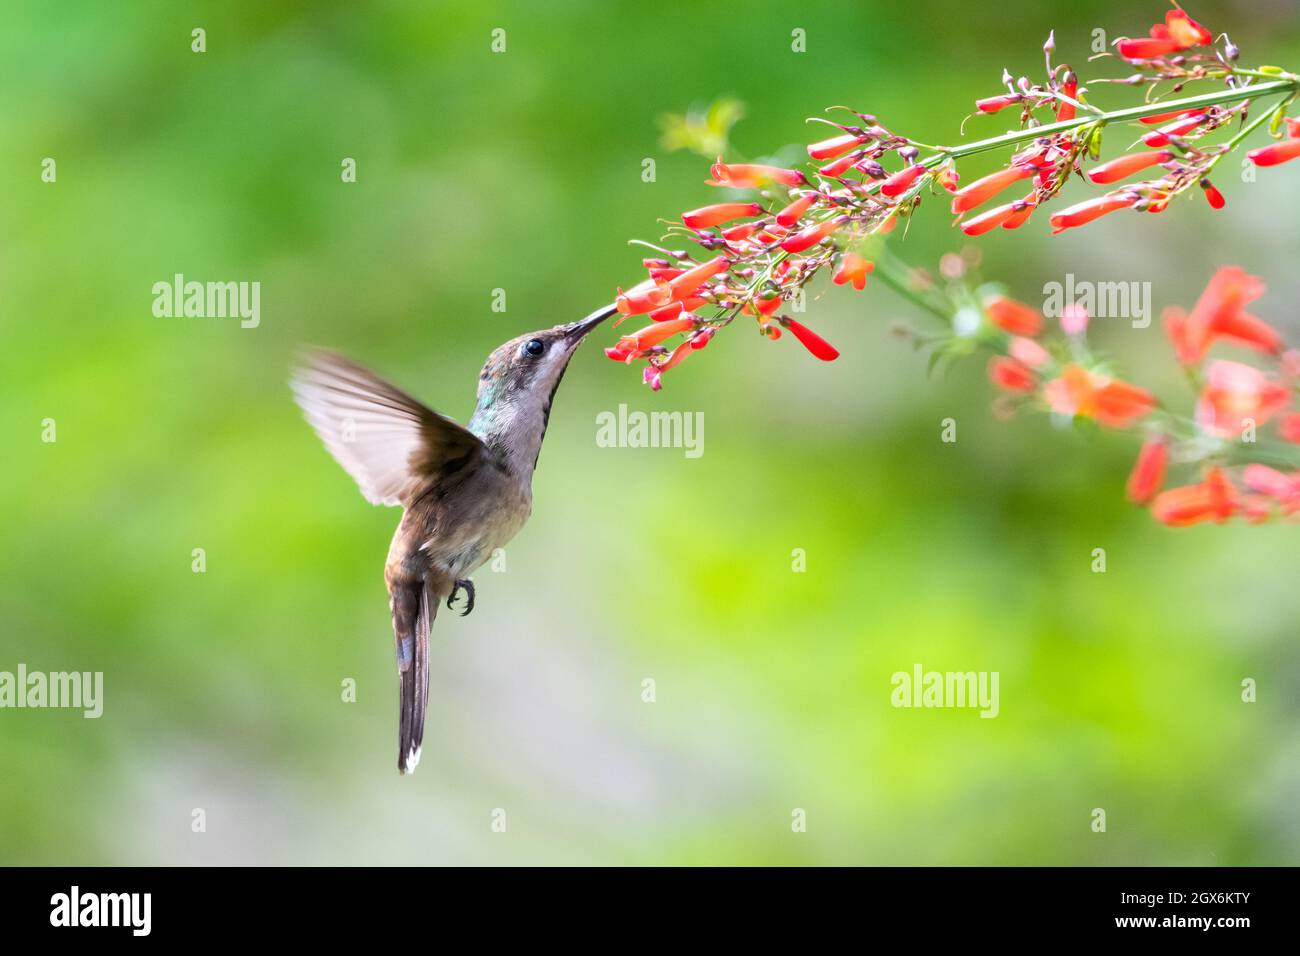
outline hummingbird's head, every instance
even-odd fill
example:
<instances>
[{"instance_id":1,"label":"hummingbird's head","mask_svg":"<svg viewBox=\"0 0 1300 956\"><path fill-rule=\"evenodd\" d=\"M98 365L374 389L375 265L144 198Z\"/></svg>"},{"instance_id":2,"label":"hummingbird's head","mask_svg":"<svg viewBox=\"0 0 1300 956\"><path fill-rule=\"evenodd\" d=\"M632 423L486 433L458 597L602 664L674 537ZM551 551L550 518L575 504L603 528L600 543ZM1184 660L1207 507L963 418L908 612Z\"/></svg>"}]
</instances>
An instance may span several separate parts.
<instances>
[{"instance_id":1,"label":"hummingbird's head","mask_svg":"<svg viewBox=\"0 0 1300 956\"><path fill-rule=\"evenodd\" d=\"M470 429L501 443L519 465L533 466L545 431L554 394L574 352L589 332L615 312L614 306L606 306L582 320L519 336L498 347L487 359L479 376L478 403Z\"/></svg>"},{"instance_id":2,"label":"hummingbird's head","mask_svg":"<svg viewBox=\"0 0 1300 956\"><path fill-rule=\"evenodd\" d=\"M614 312L613 307L606 307L579 321L525 334L511 340L494 350L485 362L479 378L478 395L480 406L523 403L549 407L551 399L575 350L590 331Z\"/></svg>"}]
</instances>

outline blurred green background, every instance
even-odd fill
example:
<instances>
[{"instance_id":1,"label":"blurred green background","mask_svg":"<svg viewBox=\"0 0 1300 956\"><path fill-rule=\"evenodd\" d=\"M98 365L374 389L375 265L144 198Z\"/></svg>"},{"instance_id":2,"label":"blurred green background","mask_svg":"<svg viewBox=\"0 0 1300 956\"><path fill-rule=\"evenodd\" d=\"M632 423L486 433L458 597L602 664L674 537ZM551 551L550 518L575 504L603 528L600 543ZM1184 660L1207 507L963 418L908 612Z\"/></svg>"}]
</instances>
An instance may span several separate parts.
<instances>
[{"instance_id":1,"label":"blurred green background","mask_svg":"<svg viewBox=\"0 0 1300 956\"><path fill-rule=\"evenodd\" d=\"M301 419L285 384L291 355L305 341L341 348L452 417L467 418L482 357L507 337L582 316L640 275L631 237L656 238L657 219L713 200L702 159L659 146L658 117L731 94L749 106L732 142L750 158L812 137L802 118L847 102L922 140L950 142L975 97L995 92L1002 67L1038 77L1046 32L1087 79L1116 68L1086 61L1093 29L1138 34L1164 13L1161 3L1003 1L995 11L952 3L553 4L5 2L0 44L0 225L0 425L3 431L0 669L104 671L105 715L95 722L68 711L0 711L0 863L1289 864L1300 861L1300 604L1295 526L1164 529L1122 500L1131 436L1082 436L1038 418L997 421L981 359L936 379L889 325L927 320L880 284L819 298L807 316L844 354L830 366L736 326L651 394L632 371L599 355L616 333L597 333L568 370L540 462L533 519L508 550L506 573L478 572L476 613L438 618L424 759L415 777L398 778L392 637L380 569L399 513L368 506ZM1053 238L1044 220L981 240L986 273L1033 303L1046 280L1149 280L1156 307L1191 303L1215 266L1240 263L1271 283L1258 311L1299 340L1295 168L1276 168L1246 183L1225 163L1223 213L1190 198L1162 217L1120 216ZM1294 2L1195 3L1193 15L1236 40L1246 62L1300 65L1300 17ZM919 663L932 670L998 670L1002 713L891 708L889 675ZM189 278L262 282L261 326L151 315L153 282ZM595 415L618 407L705 412L705 451L597 448ZM1190 407L1157 323L1098 328L1128 374ZM896 247L912 263L931 266L961 238L933 202ZM940 420L958 419L959 442L939 442ZM968 134L1000 133L1007 124L985 117ZM40 181L42 158L57 159L57 184ZM342 158L357 159L357 183L340 182ZM1107 548L1108 572L1090 572L1094 547ZM192 28L207 30L207 53L190 52ZM1240 701L1245 677L1259 681L1258 703ZM191 572L191 549L206 549L207 573ZM57 420L57 443L39 440L44 418ZM790 51L792 29L806 30L807 53ZM807 833L791 832L792 809L807 811ZM494 288L507 289L507 312L490 311ZM806 550L807 572L791 573L792 549ZM1106 834L1089 829L1095 807L1108 813ZM343 679L357 680L357 702L340 700ZM657 182L640 179L645 157L657 160ZM491 832L493 809L506 810L507 832ZM496 27L506 29L506 53L489 50Z\"/></svg>"}]
</instances>

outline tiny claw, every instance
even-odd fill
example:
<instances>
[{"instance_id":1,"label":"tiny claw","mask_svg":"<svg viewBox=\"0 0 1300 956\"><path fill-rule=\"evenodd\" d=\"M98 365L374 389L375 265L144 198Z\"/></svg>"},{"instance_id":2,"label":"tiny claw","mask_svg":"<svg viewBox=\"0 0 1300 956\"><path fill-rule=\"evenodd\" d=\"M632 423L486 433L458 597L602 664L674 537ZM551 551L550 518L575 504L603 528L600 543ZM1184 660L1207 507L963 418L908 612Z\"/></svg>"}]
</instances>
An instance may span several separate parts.
<instances>
[{"instance_id":1,"label":"tiny claw","mask_svg":"<svg viewBox=\"0 0 1300 956\"><path fill-rule=\"evenodd\" d=\"M454 610L453 605L461 590L466 591L466 606L459 616L465 617L473 610L475 603L475 590L472 581L468 579L455 580L453 589L446 601L446 605L449 610Z\"/></svg>"}]
</instances>

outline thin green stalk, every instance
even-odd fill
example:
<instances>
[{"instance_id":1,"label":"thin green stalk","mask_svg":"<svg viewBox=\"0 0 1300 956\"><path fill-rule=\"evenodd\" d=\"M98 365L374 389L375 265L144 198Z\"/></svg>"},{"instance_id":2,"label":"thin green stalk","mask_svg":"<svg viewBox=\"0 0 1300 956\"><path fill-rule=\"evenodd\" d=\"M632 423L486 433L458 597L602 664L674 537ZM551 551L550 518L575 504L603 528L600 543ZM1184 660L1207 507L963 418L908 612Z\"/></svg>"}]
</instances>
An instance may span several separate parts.
<instances>
[{"instance_id":1,"label":"thin green stalk","mask_svg":"<svg viewBox=\"0 0 1300 956\"><path fill-rule=\"evenodd\" d=\"M1278 93L1297 93L1300 89L1300 80L1280 79L1173 100L1167 100L1119 110L1081 116L1068 120L1009 132L1001 135L941 149L934 155L921 160L921 165L932 167L946 161L1021 143L1088 125L1114 123L1140 119L1162 113L1187 110L1260 97Z\"/></svg>"},{"instance_id":2,"label":"thin green stalk","mask_svg":"<svg viewBox=\"0 0 1300 956\"><path fill-rule=\"evenodd\" d=\"M900 267L899 260L885 246L879 256L875 259L877 266L873 274L890 287L917 306L944 321L945 325L950 326L952 321L950 313L913 287L904 268Z\"/></svg>"}]
</instances>

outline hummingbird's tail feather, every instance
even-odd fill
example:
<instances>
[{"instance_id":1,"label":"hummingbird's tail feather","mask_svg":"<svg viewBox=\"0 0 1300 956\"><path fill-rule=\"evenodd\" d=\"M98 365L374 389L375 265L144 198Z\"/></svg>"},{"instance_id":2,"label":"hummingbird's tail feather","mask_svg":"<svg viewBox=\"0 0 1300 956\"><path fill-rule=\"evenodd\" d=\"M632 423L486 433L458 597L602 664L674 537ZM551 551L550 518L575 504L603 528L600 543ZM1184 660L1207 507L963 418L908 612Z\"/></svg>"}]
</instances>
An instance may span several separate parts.
<instances>
[{"instance_id":1,"label":"hummingbird's tail feather","mask_svg":"<svg viewBox=\"0 0 1300 956\"><path fill-rule=\"evenodd\" d=\"M393 591L393 613L397 647L400 691L399 702L399 771L404 774L412 773L418 765L425 724L429 685L429 639L432 623L437 613L438 599L424 582L416 582Z\"/></svg>"}]
</instances>

